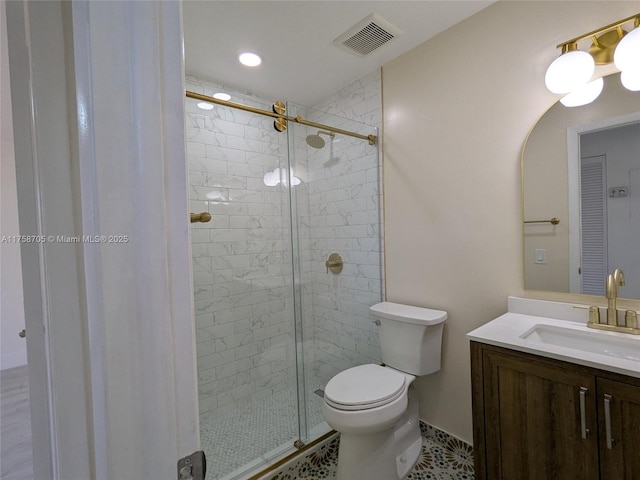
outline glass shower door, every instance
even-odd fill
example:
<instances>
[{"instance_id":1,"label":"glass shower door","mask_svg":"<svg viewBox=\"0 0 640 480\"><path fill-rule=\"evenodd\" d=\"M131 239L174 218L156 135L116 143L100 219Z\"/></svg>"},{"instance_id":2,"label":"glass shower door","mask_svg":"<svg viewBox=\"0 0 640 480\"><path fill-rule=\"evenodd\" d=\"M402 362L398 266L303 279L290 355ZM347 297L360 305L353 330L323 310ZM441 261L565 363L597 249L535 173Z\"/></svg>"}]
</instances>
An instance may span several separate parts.
<instances>
[{"instance_id":1,"label":"glass shower door","mask_svg":"<svg viewBox=\"0 0 640 480\"><path fill-rule=\"evenodd\" d=\"M381 169L378 144L370 145L368 141L343 134L290 122L288 127L292 246L298 382L298 400L300 441L308 443L330 430L322 415L323 392L325 384L337 373L353 366L368 363L380 363L381 355L376 327L369 318L369 307L383 299ZM339 116L288 102L287 115L299 115L306 120L367 136L378 135L377 129ZM337 254L342 262L341 269L329 269L326 264L331 254Z\"/></svg>"},{"instance_id":2,"label":"glass shower door","mask_svg":"<svg viewBox=\"0 0 640 480\"><path fill-rule=\"evenodd\" d=\"M270 118L220 105L203 105L210 110L201 110L195 100L187 99L186 110L191 213L211 213L211 221L192 223L191 230L201 442L209 460L208 480L246 478L246 471L261 469L265 461L285 451L291 451L298 436L295 345L288 186L280 174L287 169L287 136L274 130ZM206 94L216 87L194 77L187 77L188 89ZM252 96L233 95L235 101L270 110L270 103Z\"/></svg>"},{"instance_id":3,"label":"glass shower door","mask_svg":"<svg viewBox=\"0 0 640 480\"><path fill-rule=\"evenodd\" d=\"M281 456L329 431L321 412L324 385L337 372L358 364L381 362L376 327L369 319L368 307L382 299L381 191L378 146L357 138L291 122L283 134L273 129L273 118L222 105L198 106L196 100L186 99L186 116L191 213L210 212L211 221L191 223L201 441L209 463L208 480L229 480L246 478ZM365 135L377 134L375 128L312 109L288 103L286 115L298 115L315 122ZM271 112L271 101L231 90L233 101ZM210 95L219 89L218 85L187 75L187 90ZM331 253L339 254L344 264L340 273L328 272L325 263Z\"/></svg>"}]
</instances>

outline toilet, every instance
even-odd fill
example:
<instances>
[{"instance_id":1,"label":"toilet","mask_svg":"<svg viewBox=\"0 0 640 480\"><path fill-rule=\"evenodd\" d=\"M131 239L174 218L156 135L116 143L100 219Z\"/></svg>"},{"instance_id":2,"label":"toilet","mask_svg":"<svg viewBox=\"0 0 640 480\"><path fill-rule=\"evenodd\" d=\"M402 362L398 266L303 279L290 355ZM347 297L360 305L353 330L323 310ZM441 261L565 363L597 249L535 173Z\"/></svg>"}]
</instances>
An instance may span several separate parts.
<instances>
[{"instance_id":1,"label":"toilet","mask_svg":"<svg viewBox=\"0 0 640 480\"><path fill-rule=\"evenodd\" d=\"M416 463L420 454L422 442L419 425L417 397L412 382L419 376L430 374L440 370L442 334L447 312L387 302L381 302L369 308L373 320L379 327L379 336L384 366L369 364L353 367L337 374L325 385L323 413L328 424L341 434L338 458L337 480L404 480Z\"/></svg>"}]
</instances>

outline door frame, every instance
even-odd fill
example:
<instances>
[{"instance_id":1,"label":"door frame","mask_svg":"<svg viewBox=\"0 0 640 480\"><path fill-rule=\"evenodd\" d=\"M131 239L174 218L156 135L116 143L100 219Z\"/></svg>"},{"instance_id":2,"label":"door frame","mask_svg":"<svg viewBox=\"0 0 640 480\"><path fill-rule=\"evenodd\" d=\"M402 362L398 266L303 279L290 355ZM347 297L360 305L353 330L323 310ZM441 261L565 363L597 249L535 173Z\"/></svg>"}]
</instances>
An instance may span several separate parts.
<instances>
[{"instance_id":1,"label":"door frame","mask_svg":"<svg viewBox=\"0 0 640 480\"><path fill-rule=\"evenodd\" d=\"M138 478L170 478L176 474L177 460L199 449L197 393L184 129L184 73L182 53L181 9L180 2L70 2L5 2L8 22L10 66L15 133L20 233L43 240L22 244L27 343L30 377L35 480ZM83 240L65 242L65 237Z\"/></svg>"}]
</instances>

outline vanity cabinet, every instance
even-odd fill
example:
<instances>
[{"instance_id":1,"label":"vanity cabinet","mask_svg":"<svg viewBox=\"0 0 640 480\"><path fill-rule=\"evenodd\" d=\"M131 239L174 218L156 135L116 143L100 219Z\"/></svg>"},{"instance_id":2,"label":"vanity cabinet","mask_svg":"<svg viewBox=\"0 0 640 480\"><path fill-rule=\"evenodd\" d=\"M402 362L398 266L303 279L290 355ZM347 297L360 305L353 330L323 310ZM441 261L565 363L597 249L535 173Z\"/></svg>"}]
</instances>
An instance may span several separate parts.
<instances>
[{"instance_id":1,"label":"vanity cabinet","mask_svg":"<svg viewBox=\"0 0 640 480\"><path fill-rule=\"evenodd\" d=\"M599 412L599 444L601 468L601 476L602 480L635 479L640 479L640 387L637 381L632 384L605 378L597 377L597 390L601 397L598 404ZM610 430L607 430L607 416L609 420Z\"/></svg>"},{"instance_id":2,"label":"vanity cabinet","mask_svg":"<svg viewBox=\"0 0 640 480\"><path fill-rule=\"evenodd\" d=\"M476 478L490 480L564 479L579 480L640 480L640 379L475 342L471 342L474 442Z\"/></svg>"}]
</instances>

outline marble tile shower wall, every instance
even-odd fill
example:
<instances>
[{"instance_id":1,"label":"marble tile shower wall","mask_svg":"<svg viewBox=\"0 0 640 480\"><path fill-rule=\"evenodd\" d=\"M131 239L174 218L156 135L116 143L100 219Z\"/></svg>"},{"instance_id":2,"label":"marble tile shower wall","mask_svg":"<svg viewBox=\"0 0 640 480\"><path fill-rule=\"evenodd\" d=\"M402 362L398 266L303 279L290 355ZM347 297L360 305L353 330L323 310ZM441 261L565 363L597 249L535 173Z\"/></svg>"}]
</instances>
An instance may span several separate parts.
<instances>
[{"instance_id":1,"label":"marble tile shower wall","mask_svg":"<svg viewBox=\"0 0 640 480\"><path fill-rule=\"evenodd\" d=\"M368 308L383 299L382 239L382 216L381 164L376 147L369 145L364 141L345 136L336 136L332 146L309 152L307 175L309 187L309 256L311 257L312 313L310 320L313 325L315 371L323 383L339 372L354 365L380 361L381 356L376 326L370 320ZM353 121L380 128L382 124L381 71L377 70L346 86L309 110L308 119L353 131ZM344 261L344 271L339 275L327 274L324 263L331 252L340 252ZM369 134L371 129L365 129L362 133Z\"/></svg>"},{"instance_id":2,"label":"marble tile shower wall","mask_svg":"<svg viewBox=\"0 0 640 480\"><path fill-rule=\"evenodd\" d=\"M265 174L287 165L287 138L273 129L271 119L242 111L218 106L208 112L197 108L195 100L187 100L186 126L191 212L211 212L211 222L192 224L192 244L200 413L202 420L225 413L256 399L270 395L295 383L294 332L288 194L283 185L267 186L264 181ZM216 85L189 74L186 81L188 90L211 95L217 92ZM272 108L268 102L249 95L234 94L234 101L266 109Z\"/></svg>"},{"instance_id":3,"label":"marble tile shower wall","mask_svg":"<svg viewBox=\"0 0 640 480\"><path fill-rule=\"evenodd\" d=\"M317 130L290 124L289 137L274 131L271 119L238 110L216 107L209 112L198 109L194 100L188 100L186 126L192 212L210 211L214 217L209 224L192 224L193 273L194 277L200 412L203 421L295 384L294 333L288 191L281 185L271 187L264 185L264 174L286 166L288 148L293 148L293 169L303 182L294 189L299 244L302 300L305 371L325 382L341 370L356 364L381 361L376 327L369 319L368 307L382 298L382 272L380 164L375 146L342 135L319 151L307 147L305 136ZM378 70L338 91L312 109L296 112L311 120L353 130L350 120L381 127L381 76ZM187 74L187 89L212 96L217 90L216 83ZM324 261L334 250L342 255L346 264L341 275L326 274ZM234 101L270 110L272 101L239 92L231 92ZM321 114L322 110L344 118Z\"/></svg>"}]
</instances>

